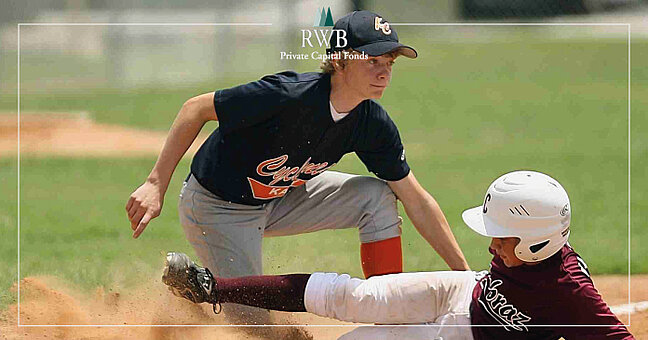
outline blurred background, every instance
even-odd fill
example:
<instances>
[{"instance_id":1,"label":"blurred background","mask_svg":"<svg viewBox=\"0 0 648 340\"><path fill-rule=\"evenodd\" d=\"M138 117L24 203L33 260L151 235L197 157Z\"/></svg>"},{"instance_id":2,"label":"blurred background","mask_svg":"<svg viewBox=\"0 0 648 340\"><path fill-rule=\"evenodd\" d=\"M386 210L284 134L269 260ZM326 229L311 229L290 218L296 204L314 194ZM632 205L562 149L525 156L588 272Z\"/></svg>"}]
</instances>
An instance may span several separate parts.
<instances>
[{"instance_id":1,"label":"blurred background","mask_svg":"<svg viewBox=\"0 0 648 340\"><path fill-rule=\"evenodd\" d=\"M83 87L135 87L185 84L232 77L249 76L284 68L299 69L304 63L278 59L278 51L297 51L301 42L301 29L312 28L317 11L323 7L330 8L335 20L353 9L370 9L382 14L392 23L435 23L526 22L631 23L635 36L647 34L648 0L467 0L411 1L406 2L371 0L346 1L342 0L321 1L317 0L226 1L168 0L163 1L53 0L28 1L4 0L0 3L0 51L4 65L0 69L1 91L15 92L15 56L17 44L17 23L271 23L272 26L27 26L21 27L21 52L24 65L22 83L24 92L73 89ZM532 31L542 37L563 38L626 38L626 27L593 26L578 28L559 26L525 28L437 27L418 30L418 34L400 34L408 40L423 36L430 44L438 40L456 42L484 42L494 38L509 39L511 34L525 34Z\"/></svg>"}]
</instances>

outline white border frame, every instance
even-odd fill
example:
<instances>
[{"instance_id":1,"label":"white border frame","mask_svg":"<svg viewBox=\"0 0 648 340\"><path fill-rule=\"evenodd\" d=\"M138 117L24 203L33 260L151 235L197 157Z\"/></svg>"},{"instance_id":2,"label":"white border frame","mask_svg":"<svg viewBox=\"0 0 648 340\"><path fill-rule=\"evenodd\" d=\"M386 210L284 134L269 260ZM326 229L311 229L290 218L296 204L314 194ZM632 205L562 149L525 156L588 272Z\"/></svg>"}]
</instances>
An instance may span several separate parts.
<instances>
[{"instance_id":1,"label":"white border frame","mask_svg":"<svg viewBox=\"0 0 648 340\"><path fill-rule=\"evenodd\" d=\"M327 327L358 327L365 324L333 325L298 325L294 324L274 325L216 325L210 324L162 325L144 325L140 324L130 325L117 324L91 325L29 325L20 323L20 179L20 109L21 105L20 80L20 27L25 26L272 26L272 23L17 23L17 117L18 121L17 128L17 166L18 170L17 181L17 288L17 327L143 327L216 327L220 328L239 327L312 327L318 328ZM628 189L628 305L631 305L631 23L626 23L392 23L391 26L627 26L628 60ZM610 327L610 325L527 325L527 327ZM503 325L445 325L445 327L506 327ZM422 327L426 325L374 325L371 327ZM628 311L628 323L622 326L631 327L631 312Z\"/></svg>"}]
</instances>

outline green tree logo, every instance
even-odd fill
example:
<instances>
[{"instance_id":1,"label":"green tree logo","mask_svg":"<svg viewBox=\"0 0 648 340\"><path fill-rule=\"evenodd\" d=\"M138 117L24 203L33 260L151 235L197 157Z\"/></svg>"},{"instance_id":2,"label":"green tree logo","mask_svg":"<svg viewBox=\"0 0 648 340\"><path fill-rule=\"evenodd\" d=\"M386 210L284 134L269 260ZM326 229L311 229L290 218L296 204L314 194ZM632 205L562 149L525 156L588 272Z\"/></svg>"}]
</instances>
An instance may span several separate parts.
<instances>
[{"instance_id":1,"label":"green tree logo","mask_svg":"<svg viewBox=\"0 0 648 340\"><path fill-rule=\"evenodd\" d=\"M317 10L314 25L314 27L330 27L334 26L334 24L332 16L330 7L329 6L326 12L322 6L321 10Z\"/></svg>"}]
</instances>

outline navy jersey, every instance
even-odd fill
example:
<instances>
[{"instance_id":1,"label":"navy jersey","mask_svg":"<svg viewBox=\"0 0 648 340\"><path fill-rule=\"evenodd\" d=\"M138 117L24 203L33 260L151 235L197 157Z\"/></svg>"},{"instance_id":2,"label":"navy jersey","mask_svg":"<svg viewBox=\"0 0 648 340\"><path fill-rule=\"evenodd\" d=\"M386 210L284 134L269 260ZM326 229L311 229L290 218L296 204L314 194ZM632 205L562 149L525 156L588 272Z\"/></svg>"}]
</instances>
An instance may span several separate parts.
<instances>
[{"instance_id":1,"label":"navy jersey","mask_svg":"<svg viewBox=\"0 0 648 340\"><path fill-rule=\"evenodd\" d=\"M477 326L472 328L475 340L492 339L532 339L553 340L562 337L568 340L629 339L635 339L610 310L595 288L591 280L585 263L569 245L565 245L558 253L536 265L526 265L510 268L506 267L500 257L495 255L491 263L491 270L474 288L471 306L471 323ZM559 325L600 325L597 327L560 327ZM558 325L553 327L532 327L535 325ZM479 325L497 325L500 327L477 327Z\"/></svg>"},{"instance_id":2,"label":"navy jersey","mask_svg":"<svg viewBox=\"0 0 648 340\"><path fill-rule=\"evenodd\" d=\"M355 152L370 171L385 180L399 180L408 175L409 171L400 137L395 125L383 108L373 100L364 100L345 117L336 123L332 118L329 105L330 89L330 74L283 72L263 77L258 81L214 92L214 106L220 125L203 144L193 159L191 171L199 183L210 191L226 200L249 205L260 205L285 195L289 190L302 184L333 166L347 153Z\"/></svg>"}]
</instances>

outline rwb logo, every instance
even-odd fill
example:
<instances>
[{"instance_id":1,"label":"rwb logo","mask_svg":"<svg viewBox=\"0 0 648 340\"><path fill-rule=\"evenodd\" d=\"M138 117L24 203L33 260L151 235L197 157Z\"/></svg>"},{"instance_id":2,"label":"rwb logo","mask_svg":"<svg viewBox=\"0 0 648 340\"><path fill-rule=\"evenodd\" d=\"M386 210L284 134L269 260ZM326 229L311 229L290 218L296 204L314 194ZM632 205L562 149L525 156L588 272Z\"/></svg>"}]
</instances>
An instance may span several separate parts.
<instances>
[{"instance_id":1,"label":"rwb logo","mask_svg":"<svg viewBox=\"0 0 648 340\"><path fill-rule=\"evenodd\" d=\"M315 22L313 26L316 27L330 27L334 26L334 22L331 13L331 11L330 6L326 12L325 12L323 6L320 12L319 10L317 16L316 14Z\"/></svg>"},{"instance_id":2,"label":"rwb logo","mask_svg":"<svg viewBox=\"0 0 648 340\"><path fill-rule=\"evenodd\" d=\"M336 47L341 48L347 46L346 31L342 30L328 29L315 29L311 30L301 30L302 34L302 48L306 47L307 43L311 48L316 46L312 43L316 40L311 40L314 35L320 48L324 47L329 48L330 46L330 39L333 33L337 31L336 38ZM331 13L330 6L325 12L324 7L316 13L314 27L334 27L334 22Z\"/></svg>"}]
</instances>

